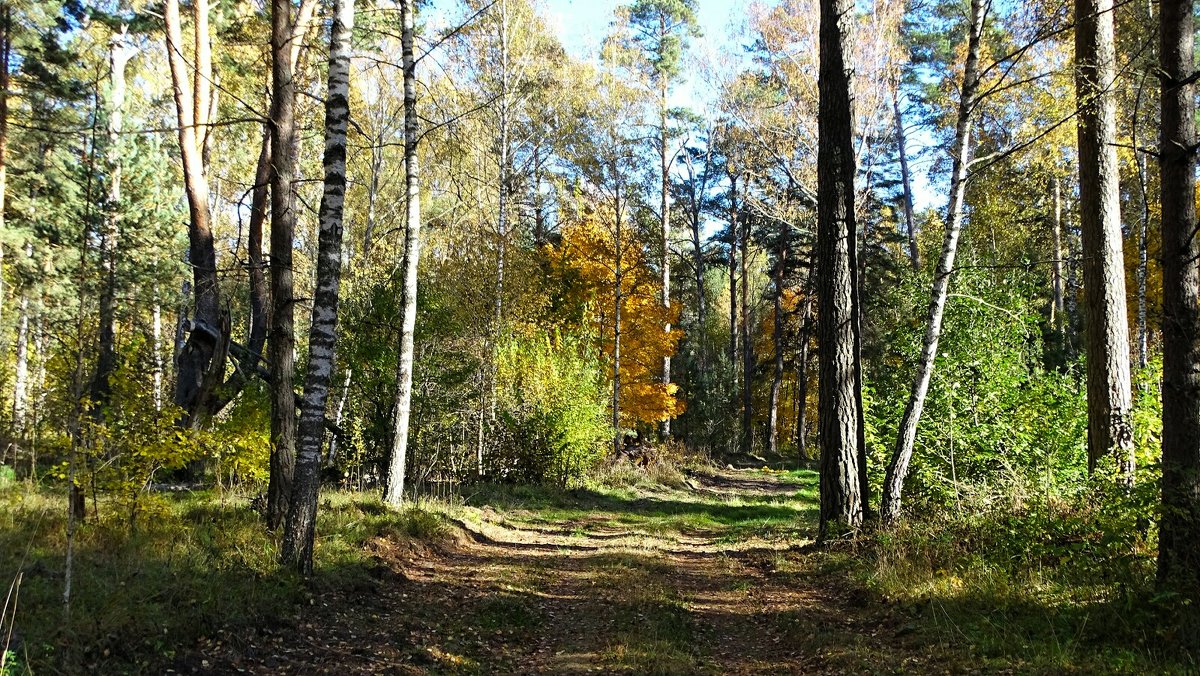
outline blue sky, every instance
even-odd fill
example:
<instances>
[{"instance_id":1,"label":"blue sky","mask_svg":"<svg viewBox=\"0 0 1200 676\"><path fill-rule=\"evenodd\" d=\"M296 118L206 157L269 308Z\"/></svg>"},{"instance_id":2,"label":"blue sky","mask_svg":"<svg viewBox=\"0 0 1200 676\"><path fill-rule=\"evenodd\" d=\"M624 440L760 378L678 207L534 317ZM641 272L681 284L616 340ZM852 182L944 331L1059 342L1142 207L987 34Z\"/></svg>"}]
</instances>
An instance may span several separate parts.
<instances>
[{"instance_id":1,"label":"blue sky","mask_svg":"<svg viewBox=\"0 0 1200 676\"><path fill-rule=\"evenodd\" d=\"M543 0L544 14L570 53L577 58L584 59L595 56L601 42L607 34L616 8L630 0ZM714 53L738 53L742 48L730 34L742 24L750 0L697 0L699 23L704 36L693 41L690 51L693 56ZM690 107L700 113L710 101L705 88L699 84L693 68L688 70L689 80L675 88L673 105Z\"/></svg>"}]
</instances>

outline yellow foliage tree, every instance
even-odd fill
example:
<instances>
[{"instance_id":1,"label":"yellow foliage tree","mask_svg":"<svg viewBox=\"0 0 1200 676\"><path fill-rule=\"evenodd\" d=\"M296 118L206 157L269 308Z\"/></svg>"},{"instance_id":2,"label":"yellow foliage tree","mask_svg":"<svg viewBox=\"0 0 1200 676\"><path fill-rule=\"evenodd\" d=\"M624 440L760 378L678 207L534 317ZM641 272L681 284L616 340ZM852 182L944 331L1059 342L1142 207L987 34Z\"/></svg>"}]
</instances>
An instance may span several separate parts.
<instances>
[{"instance_id":1,"label":"yellow foliage tree","mask_svg":"<svg viewBox=\"0 0 1200 676\"><path fill-rule=\"evenodd\" d=\"M563 226L561 244L550 251L553 268L567 283L569 299L584 308L583 321L591 325L611 378L619 331L620 356L618 369L620 426L633 429L639 423L657 423L679 416L685 408L675 384L663 385L660 371L663 358L674 354L682 335L679 329L664 330L665 325L677 326L680 308L675 302L669 310L661 304L661 282L648 264L645 249L630 227L616 227L616 217L611 213L605 214L591 205L585 205L577 219ZM620 298L618 323L617 300L618 294Z\"/></svg>"}]
</instances>

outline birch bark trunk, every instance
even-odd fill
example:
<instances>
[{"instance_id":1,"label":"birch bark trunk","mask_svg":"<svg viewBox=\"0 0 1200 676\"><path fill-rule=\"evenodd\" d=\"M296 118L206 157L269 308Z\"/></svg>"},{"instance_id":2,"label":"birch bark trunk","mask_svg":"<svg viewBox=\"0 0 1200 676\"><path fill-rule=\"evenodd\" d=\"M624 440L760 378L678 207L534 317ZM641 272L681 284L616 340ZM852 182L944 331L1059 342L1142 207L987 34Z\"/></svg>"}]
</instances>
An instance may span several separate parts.
<instances>
[{"instance_id":1,"label":"birch bark trunk","mask_svg":"<svg viewBox=\"0 0 1200 676\"><path fill-rule=\"evenodd\" d=\"M893 455L886 472L881 503L881 518L886 523L894 522L900 514L903 486L908 473L918 426L923 410L936 359L938 347L961 228L965 190L968 174L968 158L973 114L978 88L978 67L981 40L990 0L971 0L968 45L957 117L949 202L943 244L932 287L926 329L913 386L901 423Z\"/></svg>"},{"instance_id":2,"label":"birch bark trunk","mask_svg":"<svg viewBox=\"0 0 1200 676\"><path fill-rule=\"evenodd\" d=\"M320 477L321 455L330 380L334 369L342 254L343 215L347 178L346 173L347 131L350 114L349 94L350 86L351 41L354 19L354 0L336 0L331 30L328 69L328 86L325 104L324 188L319 210L319 234L316 289L312 309L309 336L310 353L299 419L295 476L281 552L282 561L306 575L311 575Z\"/></svg>"},{"instance_id":3,"label":"birch bark trunk","mask_svg":"<svg viewBox=\"0 0 1200 676\"><path fill-rule=\"evenodd\" d=\"M397 372L397 388L394 411L393 443L385 498L388 503L398 506L402 501L404 492L414 368L413 351L417 304L418 268L420 249L421 208L417 144L419 136L419 122L416 110L416 64L414 56L415 0L400 0L402 27L402 55L404 71L405 152L405 180L407 201L405 247L401 265L401 277L403 281L400 344Z\"/></svg>"}]
</instances>

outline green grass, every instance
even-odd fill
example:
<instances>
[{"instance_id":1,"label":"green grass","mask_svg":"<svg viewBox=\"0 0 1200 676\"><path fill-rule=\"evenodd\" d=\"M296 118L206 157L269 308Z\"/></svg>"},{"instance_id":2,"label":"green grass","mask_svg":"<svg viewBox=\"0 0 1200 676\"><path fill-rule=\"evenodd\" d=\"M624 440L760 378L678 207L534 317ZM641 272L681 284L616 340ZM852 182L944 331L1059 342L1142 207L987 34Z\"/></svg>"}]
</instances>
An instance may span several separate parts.
<instances>
[{"instance_id":1,"label":"green grass","mask_svg":"<svg viewBox=\"0 0 1200 676\"><path fill-rule=\"evenodd\" d=\"M136 531L111 514L101 498L99 520L90 517L79 525L76 538L70 620L65 622L62 600L65 552L65 493L21 485L0 489L0 568L7 581L22 569L24 576L16 617L20 640L17 651L35 671L78 673L103 665L110 672L156 672L199 638L222 628L233 633L242 628L275 624L295 616L312 591L362 584L369 580L372 563L364 544L376 537L432 536L444 528L437 516L417 509L399 513L386 509L379 501L342 493L325 495L319 517L315 577L307 582L276 564L278 545L245 499L206 492L153 495Z\"/></svg>"}]
</instances>

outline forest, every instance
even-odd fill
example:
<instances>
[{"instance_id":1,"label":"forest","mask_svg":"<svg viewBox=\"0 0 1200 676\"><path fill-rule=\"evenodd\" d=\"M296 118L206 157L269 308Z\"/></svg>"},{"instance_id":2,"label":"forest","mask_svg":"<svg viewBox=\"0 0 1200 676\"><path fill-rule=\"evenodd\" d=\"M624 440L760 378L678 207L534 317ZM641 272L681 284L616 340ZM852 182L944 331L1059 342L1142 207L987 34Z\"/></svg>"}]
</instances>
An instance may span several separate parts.
<instances>
[{"instance_id":1,"label":"forest","mask_svg":"<svg viewBox=\"0 0 1200 676\"><path fill-rule=\"evenodd\" d=\"M1200 669L1200 248L1195 0L0 0L0 676L51 673L634 673L1194 673Z\"/></svg>"}]
</instances>

